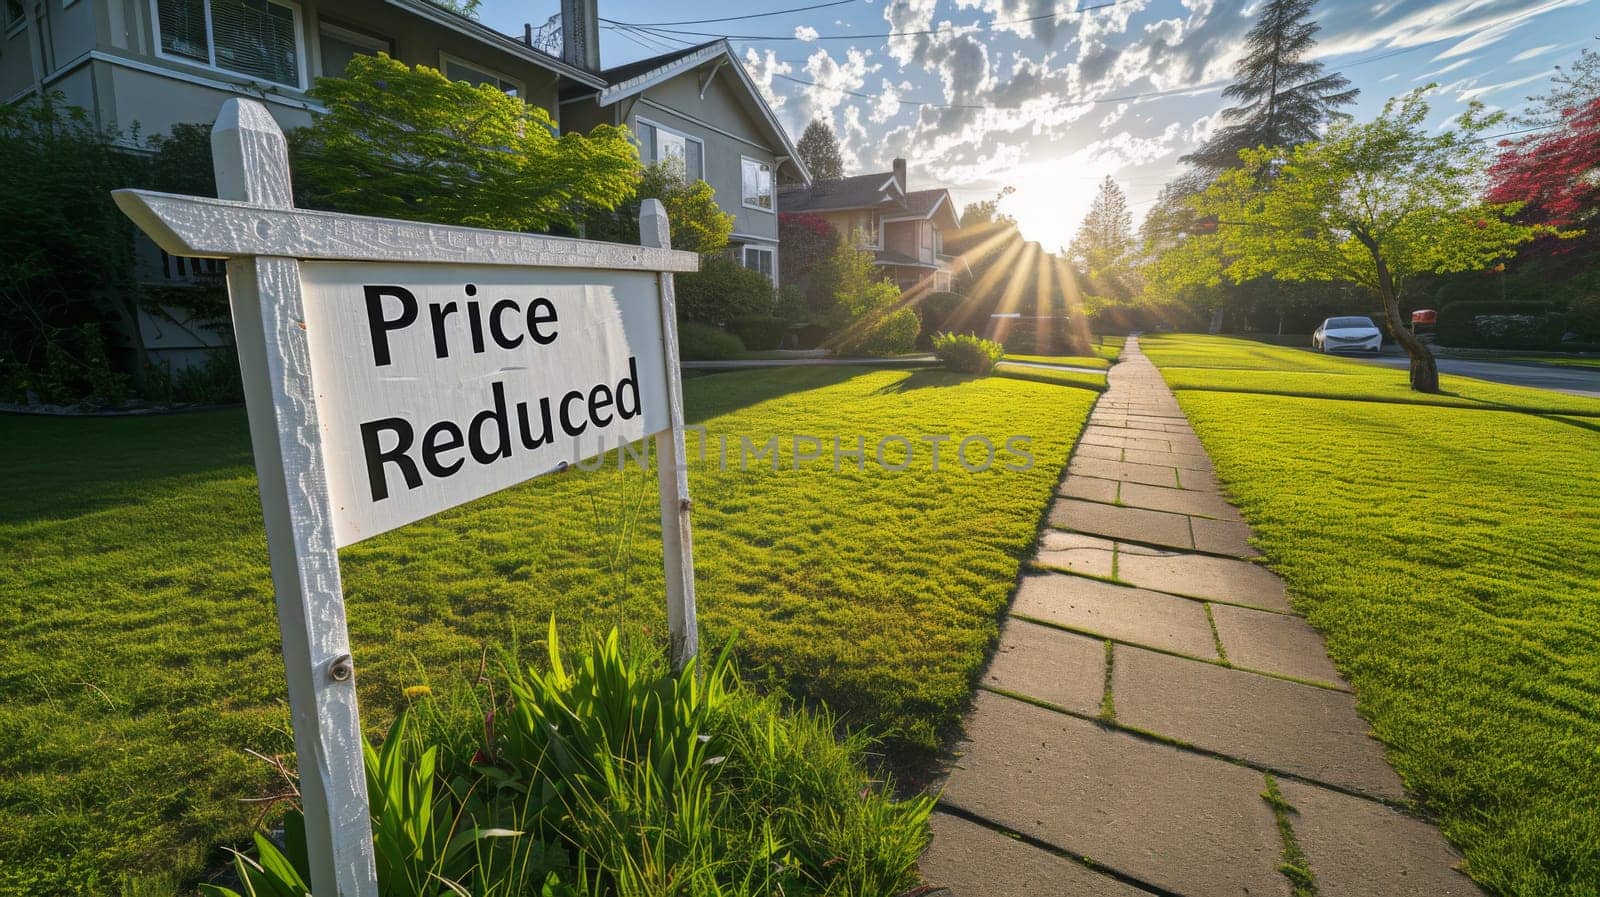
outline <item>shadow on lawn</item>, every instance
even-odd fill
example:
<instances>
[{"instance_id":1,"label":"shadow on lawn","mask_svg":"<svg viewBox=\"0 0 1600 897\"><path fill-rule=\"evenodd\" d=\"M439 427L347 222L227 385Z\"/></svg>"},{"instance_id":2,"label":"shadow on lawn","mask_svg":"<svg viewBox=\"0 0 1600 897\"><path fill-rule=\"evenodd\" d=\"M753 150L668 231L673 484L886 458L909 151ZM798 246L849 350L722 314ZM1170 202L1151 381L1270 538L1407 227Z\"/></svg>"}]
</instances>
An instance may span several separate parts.
<instances>
[{"instance_id":1,"label":"shadow on lawn","mask_svg":"<svg viewBox=\"0 0 1600 897\"><path fill-rule=\"evenodd\" d=\"M958 386L980 378L977 374L959 374L941 369L923 369L912 372L902 379L886 385L874 391L877 395L887 395L903 393L926 388L944 388Z\"/></svg>"}]
</instances>

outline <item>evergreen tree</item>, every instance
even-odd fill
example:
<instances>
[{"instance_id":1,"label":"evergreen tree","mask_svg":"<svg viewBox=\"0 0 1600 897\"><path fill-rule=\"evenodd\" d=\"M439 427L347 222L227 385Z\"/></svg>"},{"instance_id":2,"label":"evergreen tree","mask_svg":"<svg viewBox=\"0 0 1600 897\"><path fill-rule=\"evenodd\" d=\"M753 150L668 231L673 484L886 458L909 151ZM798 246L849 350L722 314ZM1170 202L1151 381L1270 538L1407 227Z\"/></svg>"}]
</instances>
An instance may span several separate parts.
<instances>
[{"instance_id":1,"label":"evergreen tree","mask_svg":"<svg viewBox=\"0 0 1600 897\"><path fill-rule=\"evenodd\" d=\"M1068 250L1069 257L1085 268L1093 268L1096 261L1107 261L1117 259L1127 254L1133 243L1132 221L1125 193L1110 176L1105 176L1090 209L1083 220Z\"/></svg>"},{"instance_id":2,"label":"evergreen tree","mask_svg":"<svg viewBox=\"0 0 1600 897\"><path fill-rule=\"evenodd\" d=\"M818 182L838 180L843 177L843 163L837 138L831 127L820 119L814 119L805 129L797 145L798 154L809 170L814 180Z\"/></svg>"},{"instance_id":3,"label":"evergreen tree","mask_svg":"<svg viewBox=\"0 0 1600 897\"><path fill-rule=\"evenodd\" d=\"M1131 215L1125 193L1111 177L1107 175L1102 182L1095 198L1066 253L1077 269L1085 275L1094 293L1121 299L1130 298L1137 289L1129 266L1134 240Z\"/></svg>"},{"instance_id":4,"label":"evergreen tree","mask_svg":"<svg viewBox=\"0 0 1600 897\"><path fill-rule=\"evenodd\" d=\"M1337 109L1354 101L1358 92L1342 74L1323 74L1323 64L1308 60L1319 25L1308 17L1316 0L1267 0L1256 24L1246 36L1245 53L1236 70L1236 80L1222 94L1239 104L1223 111L1224 124L1205 144L1182 160L1213 174L1240 166L1239 152L1259 147L1290 147L1315 139L1322 125L1341 115Z\"/></svg>"}]
</instances>

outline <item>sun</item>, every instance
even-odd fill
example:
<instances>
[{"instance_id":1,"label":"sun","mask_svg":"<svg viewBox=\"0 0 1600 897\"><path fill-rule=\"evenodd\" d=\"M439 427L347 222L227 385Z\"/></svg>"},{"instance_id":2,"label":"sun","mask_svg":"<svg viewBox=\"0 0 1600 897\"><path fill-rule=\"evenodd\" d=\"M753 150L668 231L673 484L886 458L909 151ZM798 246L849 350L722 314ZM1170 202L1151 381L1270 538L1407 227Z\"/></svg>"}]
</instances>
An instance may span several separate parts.
<instances>
[{"instance_id":1,"label":"sun","mask_svg":"<svg viewBox=\"0 0 1600 897\"><path fill-rule=\"evenodd\" d=\"M1020 231L1025 239L1038 242L1046 251L1055 252L1069 243L1078 225L1089 210L1105 172L1098 172L1072 165L1068 159L1016 167L1007 178L1017 189L1001 201L1000 210L1016 219Z\"/></svg>"}]
</instances>

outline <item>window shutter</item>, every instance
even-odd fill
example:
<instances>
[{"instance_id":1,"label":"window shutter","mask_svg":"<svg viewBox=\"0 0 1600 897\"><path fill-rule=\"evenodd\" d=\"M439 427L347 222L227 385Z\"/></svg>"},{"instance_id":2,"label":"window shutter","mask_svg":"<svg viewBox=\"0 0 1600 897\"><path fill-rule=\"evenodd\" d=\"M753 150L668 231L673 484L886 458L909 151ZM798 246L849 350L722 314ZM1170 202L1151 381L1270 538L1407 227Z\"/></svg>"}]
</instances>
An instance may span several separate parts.
<instances>
[{"instance_id":1,"label":"window shutter","mask_svg":"<svg viewBox=\"0 0 1600 897\"><path fill-rule=\"evenodd\" d=\"M168 54L185 57L209 64L210 60L205 17L204 0L158 0L157 9L162 51Z\"/></svg>"},{"instance_id":2,"label":"window shutter","mask_svg":"<svg viewBox=\"0 0 1600 897\"><path fill-rule=\"evenodd\" d=\"M299 72L295 18L292 8L263 0L212 0L212 27L216 50L216 65L221 68L275 83L299 86Z\"/></svg>"}]
</instances>

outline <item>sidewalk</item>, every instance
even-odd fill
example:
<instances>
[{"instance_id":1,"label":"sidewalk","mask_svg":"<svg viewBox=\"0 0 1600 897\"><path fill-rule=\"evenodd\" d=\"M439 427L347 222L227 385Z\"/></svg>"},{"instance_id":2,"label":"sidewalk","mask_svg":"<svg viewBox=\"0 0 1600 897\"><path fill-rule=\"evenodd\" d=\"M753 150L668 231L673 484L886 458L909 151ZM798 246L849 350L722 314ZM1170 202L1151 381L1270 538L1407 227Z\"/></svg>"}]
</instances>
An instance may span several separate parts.
<instances>
[{"instance_id":1,"label":"sidewalk","mask_svg":"<svg viewBox=\"0 0 1600 897\"><path fill-rule=\"evenodd\" d=\"M1219 490L1209 459L1159 374L1131 337L1088 423L1039 540L1035 563L1050 570L1023 576L933 820L934 840L921 862L926 879L960 897L1068 895L1420 895L1477 895L1470 881L1451 867L1460 860L1433 826L1411 814L1404 788L1355 710L1354 698L1327 658L1320 636L1290 609L1281 580L1251 559L1250 530Z\"/></svg>"}]
</instances>

